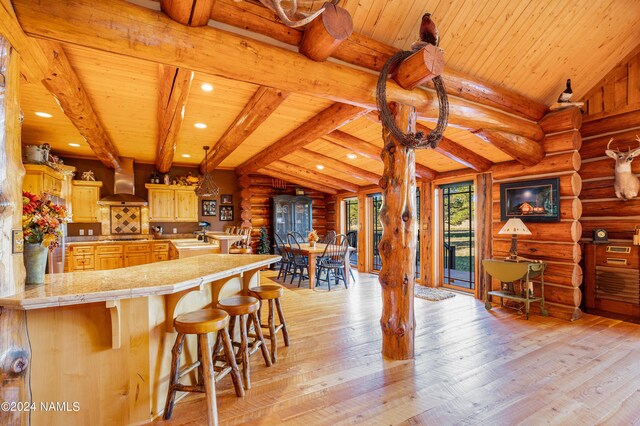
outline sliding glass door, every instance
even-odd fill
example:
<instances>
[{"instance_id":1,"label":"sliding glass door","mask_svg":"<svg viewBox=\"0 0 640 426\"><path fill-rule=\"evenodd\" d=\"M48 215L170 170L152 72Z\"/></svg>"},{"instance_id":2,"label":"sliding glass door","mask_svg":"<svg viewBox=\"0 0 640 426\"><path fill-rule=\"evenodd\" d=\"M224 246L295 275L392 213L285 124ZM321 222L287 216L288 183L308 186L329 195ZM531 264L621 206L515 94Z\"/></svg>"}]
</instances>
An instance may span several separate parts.
<instances>
[{"instance_id":1,"label":"sliding glass door","mask_svg":"<svg viewBox=\"0 0 640 426\"><path fill-rule=\"evenodd\" d=\"M440 275L444 286L459 289L465 291L475 291L475 272L474 185L473 181L439 185L441 196L441 263Z\"/></svg>"},{"instance_id":2,"label":"sliding glass door","mask_svg":"<svg viewBox=\"0 0 640 426\"><path fill-rule=\"evenodd\" d=\"M358 205L358 198L352 198L344 199L343 204L344 226L343 233L345 233L350 246L356 249L350 252L350 261L351 265L358 266L358 222L359 218Z\"/></svg>"}]
</instances>

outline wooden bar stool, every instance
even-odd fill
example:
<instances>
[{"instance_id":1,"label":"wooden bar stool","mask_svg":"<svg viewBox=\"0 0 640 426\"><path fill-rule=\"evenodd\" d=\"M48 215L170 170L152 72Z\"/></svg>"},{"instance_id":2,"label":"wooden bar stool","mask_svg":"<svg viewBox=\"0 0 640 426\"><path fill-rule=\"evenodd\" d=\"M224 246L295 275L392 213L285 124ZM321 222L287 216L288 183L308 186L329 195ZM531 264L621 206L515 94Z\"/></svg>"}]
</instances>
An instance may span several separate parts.
<instances>
[{"instance_id":1,"label":"wooden bar stool","mask_svg":"<svg viewBox=\"0 0 640 426\"><path fill-rule=\"evenodd\" d=\"M227 312L231 317L229 326L230 332L233 335L236 317L240 318L240 345L233 341L233 345L239 346L239 351L237 355L243 367L242 371L245 389L250 389L250 364L249 357L259 349L261 350L266 366L270 367L272 364L269 353L266 348L266 344L257 314L260 305L260 301L254 297L248 296L233 296L219 301L216 307ZM256 339L250 344L248 341L248 323L253 324L256 335Z\"/></svg>"},{"instance_id":2,"label":"wooden bar stool","mask_svg":"<svg viewBox=\"0 0 640 426\"><path fill-rule=\"evenodd\" d=\"M206 393L207 400L208 420L209 425L218 424L215 389L215 381L212 354L208 333L217 332L218 336L216 341L221 340L226 352L236 387L236 394L240 389L241 397L245 393L240 384L240 377L237 365L234 358L232 345L227 329L230 317L225 311L218 309L204 309L180 315L174 319L174 327L178 334L172 350L172 359L169 388L163 418L170 419L177 391L190 392L201 392ZM198 342L198 360L180 371L180 357L185 337L189 334L196 334ZM198 384L194 385L186 385L179 383L180 378L194 370L196 367L199 371Z\"/></svg>"},{"instance_id":3,"label":"wooden bar stool","mask_svg":"<svg viewBox=\"0 0 640 426\"><path fill-rule=\"evenodd\" d=\"M288 331L281 304L280 298L283 294L283 287L279 285L264 285L256 287L250 288L250 293L256 297L261 301L265 300L269 302L268 325L262 325L261 321L260 310L258 312L258 317L261 327L269 330L269 335L264 337L270 337L271 347L271 356L272 362L277 363L277 332L282 330L285 346L289 346L289 338ZM274 313L276 306L280 324L276 326L274 320Z\"/></svg>"}]
</instances>

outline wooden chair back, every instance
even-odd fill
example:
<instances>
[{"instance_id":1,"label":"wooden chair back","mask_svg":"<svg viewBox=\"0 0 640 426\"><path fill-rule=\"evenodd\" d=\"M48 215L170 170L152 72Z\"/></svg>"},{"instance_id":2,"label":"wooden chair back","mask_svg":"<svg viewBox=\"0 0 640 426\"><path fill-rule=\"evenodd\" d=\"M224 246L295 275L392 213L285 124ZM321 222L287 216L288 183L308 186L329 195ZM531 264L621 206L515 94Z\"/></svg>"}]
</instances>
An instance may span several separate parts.
<instances>
[{"instance_id":1,"label":"wooden chair back","mask_svg":"<svg viewBox=\"0 0 640 426\"><path fill-rule=\"evenodd\" d=\"M325 236L324 241L325 244L329 244L330 242L334 241L336 236L336 232L333 230L331 230L327 232Z\"/></svg>"},{"instance_id":2,"label":"wooden chair back","mask_svg":"<svg viewBox=\"0 0 640 426\"><path fill-rule=\"evenodd\" d=\"M283 261L287 262L290 261L291 256L290 255L289 251L285 249L285 243L281 236L278 233L274 233L274 239L276 243L277 254L281 254Z\"/></svg>"},{"instance_id":3,"label":"wooden chair back","mask_svg":"<svg viewBox=\"0 0 640 426\"><path fill-rule=\"evenodd\" d=\"M327 242L323 254L319 259L319 266L323 267L338 268L344 266L345 257L349 246L345 234L338 234L331 242Z\"/></svg>"},{"instance_id":4,"label":"wooden chair back","mask_svg":"<svg viewBox=\"0 0 640 426\"><path fill-rule=\"evenodd\" d=\"M299 243L305 243L307 242L307 238L303 236L303 235L296 231L293 231L289 233L289 234L294 236L295 240Z\"/></svg>"},{"instance_id":5,"label":"wooden chair back","mask_svg":"<svg viewBox=\"0 0 640 426\"><path fill-rule=\"evenodd\" d=\"M294 264L299 265L306 265L307 257L303 254L299 243L293 233L289 233L287 236L287 240L289 245L291 258Z\"/></svg>"}]
</instances>

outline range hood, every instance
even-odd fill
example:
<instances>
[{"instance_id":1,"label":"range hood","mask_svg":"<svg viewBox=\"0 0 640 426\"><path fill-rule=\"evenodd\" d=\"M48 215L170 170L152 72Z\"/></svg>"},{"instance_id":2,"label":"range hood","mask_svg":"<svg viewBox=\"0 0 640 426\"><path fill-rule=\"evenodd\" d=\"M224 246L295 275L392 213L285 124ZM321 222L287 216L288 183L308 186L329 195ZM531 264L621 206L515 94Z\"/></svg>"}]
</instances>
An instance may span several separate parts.
<instances>
[{"instance_id":1,"label":"range hood","mask_svg":"<svg viewBox=\"0 0 640 426\"><path fill-rule=\"evenodd\" d=\"M148 205L147 201L140 197L135 195L134 174L134 158L120 157L120 171L116 171L114 177L114 194L104 197L98 201L98 205L115 205L138 206L146 206Z\"/></svg>"}]
</instances>

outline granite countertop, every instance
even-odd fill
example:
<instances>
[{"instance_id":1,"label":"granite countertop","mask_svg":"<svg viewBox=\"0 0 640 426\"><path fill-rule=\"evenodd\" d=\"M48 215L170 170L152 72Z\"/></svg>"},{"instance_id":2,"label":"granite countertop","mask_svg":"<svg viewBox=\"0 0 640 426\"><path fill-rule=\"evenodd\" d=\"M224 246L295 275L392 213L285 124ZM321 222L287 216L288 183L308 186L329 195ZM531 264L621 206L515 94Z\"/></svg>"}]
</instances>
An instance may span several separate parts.
<instances>
[{"instance_id":1,"label":"granite countertop","mask_svg":"<svg viewBox=\"0 0 640 426\"><path fill-rule=\"evenodd\" d=\"M0 306L9 309L26 310L87 303L101 302L111 300L170 294L198 286L202 284L268 265L279 261L280 256L262 255L207 254L199 256L103 271L76 272L45 275L45 284L27 286L24 292L0 298Z\"/></svg>"},{"instance_id":2,"label":"granite countertop","mask_svg":"<svg viewBox=\"0 0 640 426\"><path fill-rule=\"evenodd\" d=\"M193 237L189 238L159 239L152 238L146 239L124 240L94 240L72 241L66 243L67 246L72 247L86 245L102 245L129 244L160 243L172 243L177 248L199 248L203 247L205 248L218 247L217 241L205 243Z\"/></svg>"}]
</instances>

